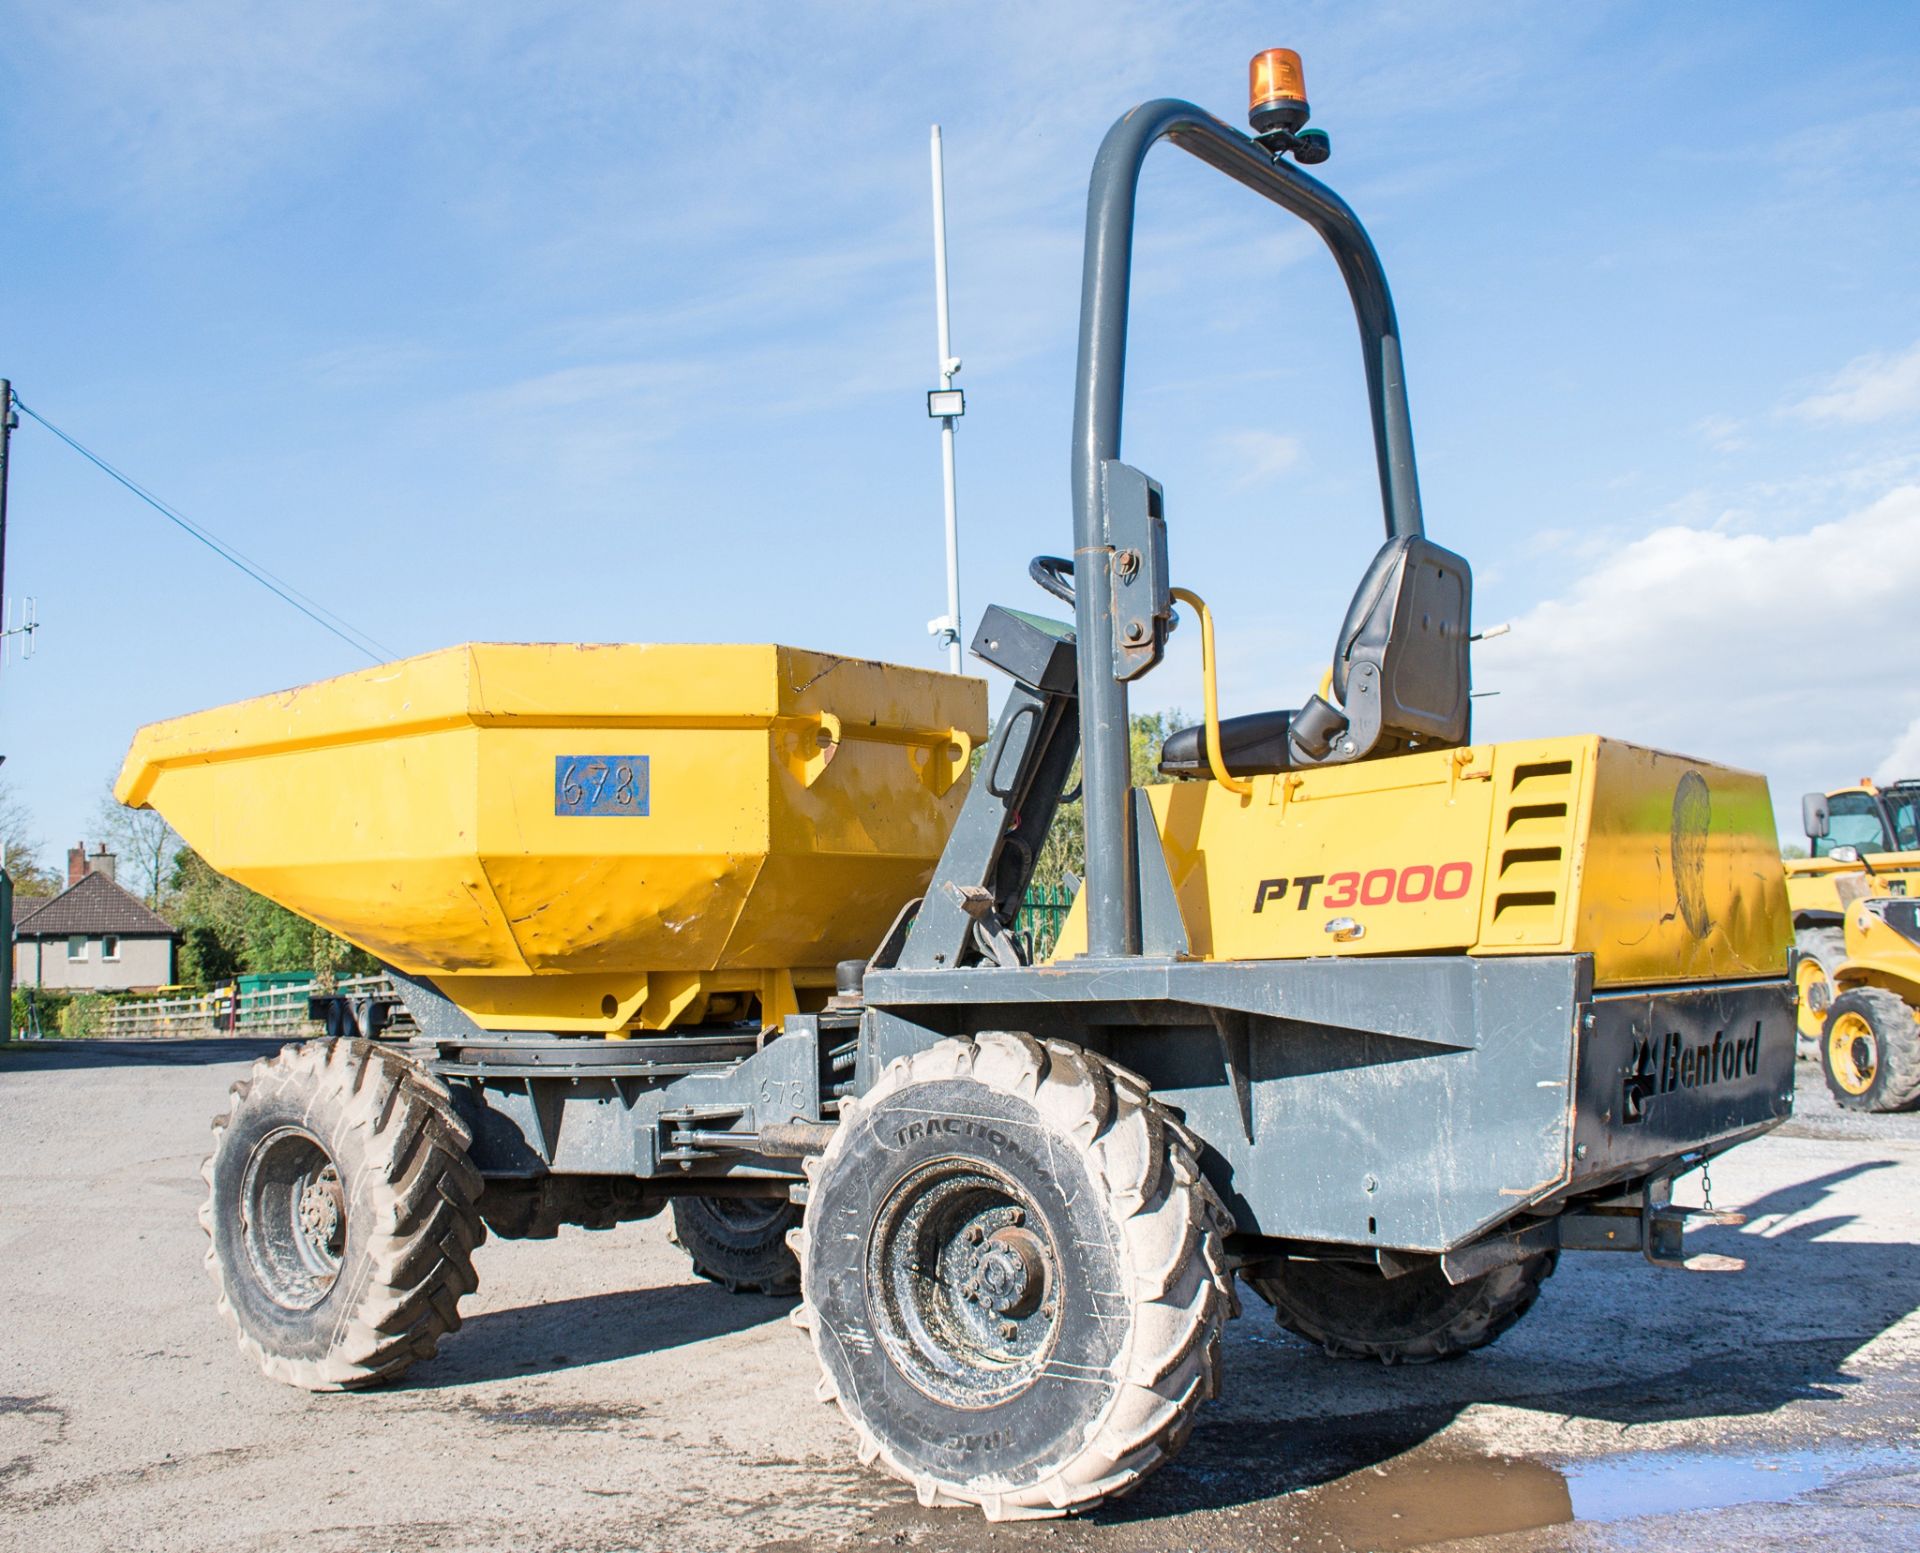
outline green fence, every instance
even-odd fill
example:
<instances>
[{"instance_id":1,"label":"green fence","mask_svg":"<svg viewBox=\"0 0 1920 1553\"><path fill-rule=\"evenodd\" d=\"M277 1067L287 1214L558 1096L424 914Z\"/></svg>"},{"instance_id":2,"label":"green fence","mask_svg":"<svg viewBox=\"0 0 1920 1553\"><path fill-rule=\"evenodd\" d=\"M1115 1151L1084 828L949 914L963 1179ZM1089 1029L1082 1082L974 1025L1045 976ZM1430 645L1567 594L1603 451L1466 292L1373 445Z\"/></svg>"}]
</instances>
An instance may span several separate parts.
<instances>
[{"instance_id":1,"label":"green fence","mask_svg":"<svg viewBox=\"0 0 1920 1553\"><path fill-rule=\"evenodd\" d=\"M98 1034L110 1038L132 1039L221 1035L309 1035L319 1032L319 1024L308 1017L308 999L314 989L313 973L265 973L246 976L219 988L182 997L131 997L115 1001L104 1013ZM384 974L338 979L333 990L340 994L392 995L391 982Z\"/></svg>"},{"instance_id":2,"label":"green fence","mask_svg":"<svg viewBox=\"0 0 1920 1553\"><path fill-rule=\"evenodd\" d=\"M314 987L311 972L246 975L212 991L172 997L134 996L103 999L96 1017L99 1028L84 1032L114 1038L203 1036L217 1034L312 1034L320 1028L307 1016L307 1000ZM1051 955L1074 899L1077 886L1062 885L1032 887L1016 920L1016 930L1030 935L1035 962ZM393 994L385 975L342 978L334 989L340 993Z\"/></svg>"},{"instance_id":3,"label":"green fence","mask_svg":"<svg viewBox=\"0 0 1920 1553\"><path fill-rule=\"evenodd\" d=\"M1051 955L1074 898L1075 890L1064 884L1054 886L1036 886L1030 889L1016 921L1016 930L1031 934L1034 962L1043 961Z\"/></svg>"}]
</instances>

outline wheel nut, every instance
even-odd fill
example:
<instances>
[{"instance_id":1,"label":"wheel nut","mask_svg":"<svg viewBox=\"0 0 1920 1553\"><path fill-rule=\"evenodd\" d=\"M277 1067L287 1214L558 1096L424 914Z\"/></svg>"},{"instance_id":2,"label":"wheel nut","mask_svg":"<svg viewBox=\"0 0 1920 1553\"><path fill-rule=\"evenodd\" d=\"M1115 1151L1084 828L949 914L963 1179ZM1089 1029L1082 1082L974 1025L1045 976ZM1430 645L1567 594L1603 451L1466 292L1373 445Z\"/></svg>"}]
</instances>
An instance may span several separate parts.
<instances>
[{"instance_id":1,"label":"wheel nut","mask_svg":"<svg viewBox=\"0 0 1920 1553\"><path fill-rule=\"evenodd\" d=\"M1017 1207L1013 1207L1008 1214L1007 1223L1012 1226L1019 1226L1023 1224L1025 1219L1024 1211Z\"/></svg>"},{"instance_id":2,"label":"wheel nut","mask_svg":"<svg viewBox=\"0 0 1920 1553\"><path fill-rule=\"evenodd\" d=\"M965 1237L968 1243L976 1245L981 1244L985 1237L985 1229L977 1223L968 1227L965 1233Z\"/></svg>"},{"instance_id":3,"label":"wheel nut","mask_svg":"<svg viewBox=\"0 0 1920 1553\"><path fill-rule=\"evenodd\" d=\"M1001 1321L1000 1326L1000 1335L1005 1340L1010 1341L1018 1337L1018 1327L1013 1321Z\"/></svg>"}]
</instances>

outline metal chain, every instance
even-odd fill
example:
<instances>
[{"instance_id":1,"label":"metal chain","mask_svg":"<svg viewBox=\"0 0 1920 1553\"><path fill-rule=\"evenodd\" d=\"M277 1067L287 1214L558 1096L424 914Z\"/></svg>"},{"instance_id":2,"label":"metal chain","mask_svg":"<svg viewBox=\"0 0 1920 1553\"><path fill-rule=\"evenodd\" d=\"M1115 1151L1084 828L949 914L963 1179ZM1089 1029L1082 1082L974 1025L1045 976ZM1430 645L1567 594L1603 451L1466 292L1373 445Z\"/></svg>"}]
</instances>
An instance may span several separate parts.
<instances>
[{"instance_id":1,"label":"metal chain","mask_svg":"<svg viewBox=\"0 0 1920 1553\"><path fill-rule=\"evenodd\" d=\"M1715 1212L1710 1167L1710 1163L1704 1161L1701 1168L1705 1212L1711 1214Z\"/></svg>"}]
</instances>

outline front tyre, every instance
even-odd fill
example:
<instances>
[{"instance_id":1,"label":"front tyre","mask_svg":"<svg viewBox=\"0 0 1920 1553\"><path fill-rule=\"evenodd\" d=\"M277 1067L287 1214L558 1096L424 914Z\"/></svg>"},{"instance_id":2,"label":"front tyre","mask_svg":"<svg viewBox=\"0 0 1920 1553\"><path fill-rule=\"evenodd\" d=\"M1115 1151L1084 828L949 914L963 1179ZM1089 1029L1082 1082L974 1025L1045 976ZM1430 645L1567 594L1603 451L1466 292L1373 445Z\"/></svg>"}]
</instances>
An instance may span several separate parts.
<instances>
[{"instance_id":1,"label":"front tyre","mask_svg":"<svg viewBox=\"0 0 1920 1553\"><path fill-rule=\"evenodd\" d=\"M1825 1022L1820 1051L1823 1072L1837 1104L1847 1109L1885 1113L1911 1109L1920 1099L1920 1028L1913 1009L1897 994L1880 988L1860 988L1834 998Z\"/></svg>"},{"instance_id":2,"label":"front tyre","mask_svg":"<svg viewBox=\"0 0 1920 1553\"><path fill-rule=\"evenodd\" d=\"M1338 1358L1371 1358L1387 1364L1419 1364L1458 1357L1493 1342L1531 1308L1557 1263L1557 1252L1545 1252L1453 1285L1445 1280L1438 1259L1389 1280L1374 1264L1288 1259L1262 1265L1258 1275L1243 1273L1250 1286L1273 1307L1279 1324Z\"/></svg>"},{"instance_id":3,"label":"front tyre","mask_svg":"<svg viewBox=\"0 0 1920 1553\"><path fill-rule=\"evenodd\" d=\"M913 1484L922 1504L978 1504L991 1519L1060 1515L1127 1491L1183 1445L1199 1405L1217 1393L1220 1328L1237 1307L1221 1248L1232 1222L1197 1167L1197 1143L1136 1077L1071 1044L990 1033L973 1041L947 1040L891 1065L867 1096L846 1103L828 1150L808 1167L812 1182L805 1226L791 1237L802 1261L803 1301L795 1320L810 1331L823 1373L820 1395L837 1401L858 1435L860 1457Z\"/></svg>"},{"instance_id":4,"label":"front tyre","mask_svg":"<svg viewBox=\"0 0 1920 1553\"><path fill-rule=\"evenodd\" d=\"M215 1148L202 1168L210 1193L199 1217L211 1240L206 1263L219 1292L219 1310L236 1326L239 1346L269 1377L310 1391L351 1389L387 1380L436 1351L438 1340L459 1326L457 1300L477 1287L471 1254L485 1236L475 1205L483 1182L467 1156L470 1135L443 1085L398 1053L362 1040L319 1040L287 1046L232 1087L230 1110L214 1122Z\"/></svg>"}]
</instances>

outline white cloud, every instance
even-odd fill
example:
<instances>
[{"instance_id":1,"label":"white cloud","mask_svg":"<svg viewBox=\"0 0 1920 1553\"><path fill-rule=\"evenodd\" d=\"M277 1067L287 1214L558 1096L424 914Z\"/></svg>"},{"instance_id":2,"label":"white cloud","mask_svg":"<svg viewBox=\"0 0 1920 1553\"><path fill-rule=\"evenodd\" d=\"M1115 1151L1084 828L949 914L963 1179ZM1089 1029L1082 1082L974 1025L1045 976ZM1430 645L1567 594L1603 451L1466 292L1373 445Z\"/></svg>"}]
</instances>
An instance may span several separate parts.
<instances>
[{"instance_id":1,"label":"white cloud","mask_svg":"<svg viewBox=\"0 0 1920 1553\"><path fill-rule=\"evenodd\" d=\"M1920 717L1916 717L1894 743L1887 755L1876 766L1873 773L1876 781L1886 782L1920 775Z\"/></svg>"},{"instance_id":2,"label":"white cloud","mask_svg":"<svg viewBox=\"0 0 1920 1553\"><path fill-rule=\"evenodd\" d=\"M1732 527L1668 525L1607 551L1569 556L1581 573L1568 589L1517 616L1512 634L1479 649L1475 679L1500 697L1480 703L1483 735L1505 738L1587 730L1768 772L1784 823L1799 792L1852 779L1883 761L1920 767L1920 686L1899 624L1920 581L1920 486L1905 485L1840 519L1789 532L1754 533Z\"/></svg>"},{"instance_id":3,"label":"white cloud","mask_svg":"<svg viewBox=\"0 0 1920 1553\"><path fill-rule=\"evenodd\" d=\"M1264 430L1248 429L1224 434L1218 439L1225 455L1240 467L1231 489L1241 490L1264 482L1296 466L1300 460L1301 449L1298 439L1288 435Z\"/></svg>"},{"instance_id":4,"label":"white cloud","mask_svg":"<svg viewBox=\"0 0 1920 1553\"><path fill-rule=\"evenodd\" d=\"M1695 424L1695 430L1716 452L1729 453L1745 450L1749 445L1743 433L1742 423L1736 418L1722 414L1712 414L1704 417Z\"/></svg>"},{"instance_id":5,"label":"white cloud","mask_svg":"<svg viewBox=\"0 0 1920 1553\"><path fill-rule=\"evenodd\" d=\"M1810 421L1862 424L1920 412L1920 341L1903 352L1858 357L1836 374L1825 389L1793 405L1790 413Z\"/></svg>"}]
</instances>

